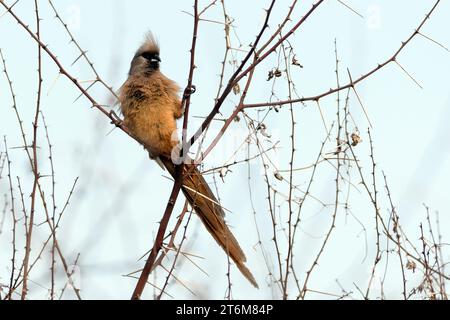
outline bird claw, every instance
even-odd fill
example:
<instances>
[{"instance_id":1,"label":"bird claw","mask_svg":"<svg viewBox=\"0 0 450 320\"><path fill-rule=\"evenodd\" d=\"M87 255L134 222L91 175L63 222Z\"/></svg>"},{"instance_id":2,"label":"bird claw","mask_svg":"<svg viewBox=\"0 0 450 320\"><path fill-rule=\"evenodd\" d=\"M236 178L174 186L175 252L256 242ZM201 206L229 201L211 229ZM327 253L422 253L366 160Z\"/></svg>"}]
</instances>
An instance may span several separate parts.
<instances>
[{"instance_id":1,"label":"bird claw","mask_svg":"<svg viewBox=\"0 0 450 320\"><path fill-rule=\"evenodd\" d=\"M189 97L196 92L196 86L194 85L190 85L192 86L187 87L184 93L184 97L187 98Z\"/></svg>"},{"instance_id":2,"label":"bird claw","mask_svg":"<svg viewBox=\"0 0 450 320\"><path fill-rule=\"evenodd\" d=\"M123 120L114 112L116 111L111 110L109 113L110 117L112 121L111 123L117 126L118 127L119 127L123 124Z\"/></svg>"}]
</instances>

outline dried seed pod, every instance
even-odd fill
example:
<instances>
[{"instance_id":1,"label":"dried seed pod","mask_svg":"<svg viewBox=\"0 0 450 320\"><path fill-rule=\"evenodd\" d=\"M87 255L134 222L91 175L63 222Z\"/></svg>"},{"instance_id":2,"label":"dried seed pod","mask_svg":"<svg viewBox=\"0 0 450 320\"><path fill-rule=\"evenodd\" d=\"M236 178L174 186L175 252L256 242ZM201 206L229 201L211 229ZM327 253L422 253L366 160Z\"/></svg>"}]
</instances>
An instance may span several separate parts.
<instances>
[{"instance_id":1,"label":"dried seed pod","mask_svg":"<svg viewBox=\"0 0 450 320\"><path fill-rule=\"evenodd\" d=\"M352 142L352 146L355 147L361 143L362 141L362 139L358 134L354 133L351 136Z\"/></svg>"},{"instance_id":2,"label":"dried seed pod","mask_svg":"<svg viewBox=\"0 0 450 320\"><path fill-rule=\"evenodd\" d=\"M295 54L292 59L292 65L299 66L297 67L303 68L303 65L300 64Z\"/></svg>"},{"instance_id":3,"label":"dried seed pod","mask_svg":"<svg viewBox=\"0 0 450 320\"><path fill-rule=\"evenodd\" d=\"M239 84L236 84L233 88L233 92L235 95L239 95L241 92L241 90Z\"/></svg>"},{"instance_id":4,"label":"dried seed pod","mask_svg":"<svg viewBox=\"0 0 450 320\"><path fill-rule=\"evenodd\" d=\"M265 124L263 122L259 127L258 129L264 137L268 138L269 140L271 137L271 135L267 132L267 128Z\"/></svg>"},{"instance_id":5,"label":"dried seed pod","mask_svg":"<svg viewBox=\"0 0 450 320\"><path fill-rule=\"evenodd\" d=\"M274 172L274 175L276 179L280 181L284 181L284 179L282 175L278 172Z\"/></svg>"},{"instance_id":6,"label":"dried seed pod","mask_svg":"<svg viewBox=\"0 0 450 320\"><path fill-rule=\"evenodd\" d=\"M219 174L219 175L223 182L225 182L224 179L227 175L229 172L233 172L226 167L224 167L220 169Z\"/></svg>"}]
</instances>

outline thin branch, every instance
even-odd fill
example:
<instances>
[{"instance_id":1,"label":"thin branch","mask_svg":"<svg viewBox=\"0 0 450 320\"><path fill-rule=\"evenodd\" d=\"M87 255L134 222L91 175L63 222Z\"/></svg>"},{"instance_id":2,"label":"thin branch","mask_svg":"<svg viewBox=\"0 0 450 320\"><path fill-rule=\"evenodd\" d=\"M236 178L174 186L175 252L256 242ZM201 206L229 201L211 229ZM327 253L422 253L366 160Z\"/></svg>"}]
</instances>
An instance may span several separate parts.
<instances>
[{"instance_id":1,"label":"thin branch","mask_svg":"<svg viewBox=\"0 0 450 320\"><path fill-rule=\"evenodd\" d=\"M403 42L398 50L388 59L360 77L354 81L342 86L335 88L314 96L305 97L297 99L283 101L273 102L256 103L252 104L246 104L244 108L256 108L267 107L280 106L292 103L297 103L309 101L316 101L321 99L332 94L352 87L358 84L383 68L392 62L395 62L399 55L403 50L420 31L435 10L437 6L441 0L437 0L430 11L426 15L418 27L410 36L407 40Z\"/></svg>"}]
</instances>

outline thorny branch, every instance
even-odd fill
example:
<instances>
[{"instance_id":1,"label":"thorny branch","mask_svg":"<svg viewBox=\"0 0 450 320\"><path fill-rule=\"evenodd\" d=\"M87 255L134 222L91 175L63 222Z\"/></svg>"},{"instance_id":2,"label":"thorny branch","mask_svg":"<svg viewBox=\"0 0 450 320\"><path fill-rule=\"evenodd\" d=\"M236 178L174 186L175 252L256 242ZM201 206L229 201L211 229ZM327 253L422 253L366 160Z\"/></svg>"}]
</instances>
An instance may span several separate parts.
<instances>
[{"instance_id":1,"label":"thorny branch","mask_svg":"<svg viewBox=\"0 0 450 320\"><path fill-rule=\"evenodd\" d=\"M349 82L342 86L339 74L339 62L336 49L336 87L314 96L300 96L296 93L290 70L290 65L298 65L288 40L312 15L324 1L318 1L291 27L285 32L298 1L293 0L285 17L265 43L259 45L269 27L270 16L277 1L272 0L266 12L265 21L249 51L233 48L231 42L232 19L228 14L222 1L226 47L216 101L212 109L191 139L186 137L189 121L191 95L196 89L193 83L198 27L201 21L212 21L200 17L217 4L215 0L200 10L194 0L194 24L188 81L182 100L185 111L183 126L181 157L187 156L190 148L202 136L202 145L208 129L233 91L240 97L235 109L230 116L225 118L223 127L204 152L199 151L200 162L216 147L232 123L242 116L249 130L248 140L248 157L242 161L228 162L222 166L207 171L213 174L219 172L223 180L233 166L257 159L261 161L267 196L268 217L272 223L273 240L276 253L274 267L264 247L254 202L251 198L258 238L258 247L261 251L269 274L269 287L287 300L295 283L298 291L297 298L304 299L308 292L341 298L349 297L352 293L342 288L343 294L337 295L310 288L310 280L335 228L338 211L342 206L349 213L348 201L351 188L360 190L350 179L350 172L355 166L363 187L374 209L376 244L376 251L369 281L365 292L357 288L365 299L370 299L379 260L390 254L389 249L382 250L382 241L394 244L402 272L403 298L408 300L415 292L426 291L432 299L446 297L445 284L449 279L442 256L441 232L436 237L427 207L427 225L431 240L427 240L423 225L420 226L422 249L417 249L404 233L384 174L385 189L390 208L388 224L381 211L381 200L372 138L369 130L371 173L367 180L355 149L361 142L356 124L354 134L350 133L349 118L354 122L349 109L349 94L352 89L364 110L356 86L393 62L410 77L409 73L398 61L398 57L417 34L440 45L420 31L441 1L437 0L419 26L391 57L355 80L349 74ZM79 290L71 283L72 273L61 251L56 236L56 230L75 187L75 182L63 210L55 222L55 184L50 142L46 125L43 119L50 152L52 184L53 213L47 207L44 192L40 184L38 156L38 133L42 88L42 52L46 53L59 69L60 73L72 82L93 107L108 117L112 124L129 134L128 130L116 114L97 102L89 91L96 83L100 83L117 99L115 92L99 75L86 53L78 43L50 0L55 17L62 25L80 53L73 63L83 59L90 66L96 77L88 87L84 89L83 82L71 75L41 38L38 2L35 0L36 33L12 10L17 2L10 6L0 1L7 11L38 45L38 89L33 127L33 139L31 145L26 144L25 132L18 110L14 108L21 131L24 144L22 148L27 152L33 175L33 185L29 216L25 211L24 199L19 177L17 182L21 196L26 228L25 256L21 266L17 266L16 245L16 223L15 192L11 177L11 163L5 138L5 156L0 158L0 176L4 166L8 169L10 201L13 225L13 249L9 292L5 299L11 299L17 288L22 285L21 299L26 299L29 274L40 258L48 243L52 242L51 283L51 297L55 296L54 280L55 266L54 254L59 255L70 284L80 299ZM326 129L327 125L321 109L320 100L333 94L337 95L337 114L331 130L327 130L327 140L337 124L336 149L331 156L324 154L325 140L322 145L319 155L314 163L301 169L294 169L297 150L295 104L310 101L317 103ZM294 249L303 220L304 203L308 198L316 201L325 208L330 207L330 224L319 250L305 276L300 275L294 266ZM284 60L284 72L279 70L276 77L284 75L289 93L287 100L279 100L273 91L269 102L247 104L246 98L251 89L257 67L275 52L279 52L279 61ZM290 160L288 170L280 170L267 153L278 148L267 133L264 122L270 112L285 104L289 106L291 126ZM133 294L133 299L140 299L151 272L160 264L167 252L164 248L164 237L181 188L183 177L182 165L177 168L177 176L153 246ZM315 176L322 164L329 164L336 170L334 203L328 204L312 194L312 188ZM34 261L30 259L36 202L40 197L51 233ZM406 270L416 269L417 264L423 268L423 282L408 294ZM226 63L232 51L247 52L241 63L233 62L234 70L227 82L225 78ZM158 298L162 298L171 277L179 281L173 274L190 219L190 215L180 245L177 249L176 256ZM295 184L294 173L305 170L312 170L305 190ZM268 108L264 116L255 120L246 111L257 110L258 114ZM286 195L272 182L273 178L289 187ZM171 237L169 247L173 246L176 233L183 219L183 213ZM349 186L345 205L340 204L345 183ZM15 97L2 53L3 63L15 105ZM343 108L340 95L343 90L347 90L347 99ZM253 143L259 151L255 156L250 156L250 147ZM231 279L228 271L228 294L231 299ZM361 15L345 3L338 1L355 13ZM241 93L240 82L245 78L246 82ZM281 207L287 202L287 216ZM300 199L294 195L297 191L304 195ZM267 148L263 144L268 141L273 144ZM288 173L290 178L283 178L282 173ZM295 205L298 212L294 216Z\"/></svg>"}]
</instances>

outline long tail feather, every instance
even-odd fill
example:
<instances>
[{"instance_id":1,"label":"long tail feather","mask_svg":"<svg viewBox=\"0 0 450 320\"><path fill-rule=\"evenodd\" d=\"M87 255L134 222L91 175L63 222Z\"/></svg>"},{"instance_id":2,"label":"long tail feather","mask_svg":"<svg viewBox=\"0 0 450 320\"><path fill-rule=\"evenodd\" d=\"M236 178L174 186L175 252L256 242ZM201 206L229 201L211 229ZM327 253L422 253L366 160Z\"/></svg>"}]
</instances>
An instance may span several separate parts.
<instances>
[{"instance_id":1,"label":"long tail feather","mask_svg":"<svg viewBox=\"0 0 450 320\"><path fill-rule=\"evenodd\" d=\"M219 204L216 198L201 174L195 165L185 165L185 173L182 190L186 198L202 221L206 228L216 241L230 257L234 262L243 275L247 278L252 285L258 288L258 284L250 271L245 265L246 257L238 242L229 229L224 219L225 215L223 209ZM166 157L161 157L161 161L172 176L175 176L175 167L172 161Z\"/></svg>"}]
</instances>

